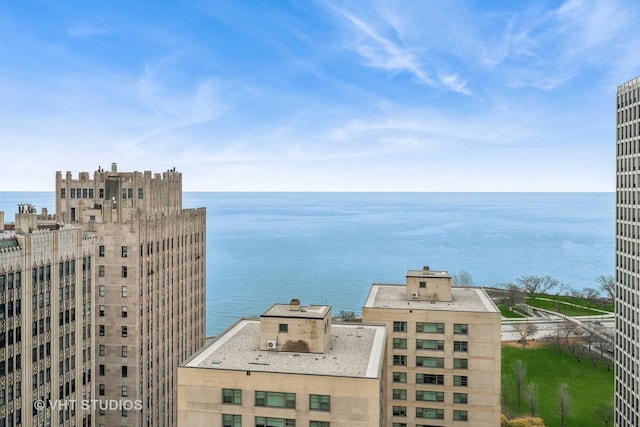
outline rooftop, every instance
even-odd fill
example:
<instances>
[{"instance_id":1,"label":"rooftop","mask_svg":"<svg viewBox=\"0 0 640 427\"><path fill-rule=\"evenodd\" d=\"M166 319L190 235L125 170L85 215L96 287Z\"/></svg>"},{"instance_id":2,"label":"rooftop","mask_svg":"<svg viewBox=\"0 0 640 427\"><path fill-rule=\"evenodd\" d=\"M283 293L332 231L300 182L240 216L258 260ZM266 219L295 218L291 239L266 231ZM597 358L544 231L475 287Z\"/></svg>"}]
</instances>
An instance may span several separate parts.
<instances>
[{"instance_id":1,"label":"rooftop","mask_svg":"<svg viewBox=\"0 0 640 427\"><path fill-rule=\"evenodd\" d=\"M320 305L310 305L306 306L296 305L297 309L292 309L292 304L275 304L262 314L263 317L284 317L307 318L316 318L323 319L331 308L330 306Z\"/></svg>"},{"instance_id":2,"label":"rooftop","mask_svg":"<svg viewBox=\"0 0 640 427\"><path fill-rule=\"evenodd\" d=\"M439 301L435 302L427 301L407 300L406 295L406 285L380 284L373 284L364 306L368 308L381 308L447 311L474 312L499 312L498 309L482 288L472 287L451 287L452 297L452 301Z\"/></svg>"},{"instance_id":3,"label":"rooftop","mask_svg":"<svg viewBox=\"0 0 640 427\"><path fill-rule=\"evenodd\" d=\"M407 277L438 277L449 278L450 276L447 271L436 271L428 269L425 266L425 269L417 270L408 270Z\"/></svg>"},{"instance_id":4,"label":"rooftop","mask_svg":"<svg viewBox=\"0 0 640 427\"><path fill-rule=\"evenodd\" d=\"M244 319L237 323L182 366L228 370L257 371L296 374L304 374L372 378L380 378L386 338L386 327L380 326L353 324L333 324L331 341L324 354L313 353L279 352L259 349L260 331L260 321Z\"/></svg>"}]
</instances>

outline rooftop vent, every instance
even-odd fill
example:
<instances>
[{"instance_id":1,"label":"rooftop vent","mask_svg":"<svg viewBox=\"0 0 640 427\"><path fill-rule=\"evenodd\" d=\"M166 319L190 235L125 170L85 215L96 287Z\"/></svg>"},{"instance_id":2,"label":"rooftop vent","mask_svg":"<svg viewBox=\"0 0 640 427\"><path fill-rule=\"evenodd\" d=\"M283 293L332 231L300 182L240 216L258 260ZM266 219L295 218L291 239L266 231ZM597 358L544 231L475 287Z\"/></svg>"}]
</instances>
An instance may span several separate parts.
<instances>
[{"instance_id":1,"label":"rooftop vent","mask_svg":"<svg viewBox=\"0 0 640 427\"><path fill-rule=\"evenodd\" d=\"M291 311L300 311L300 300L295 298L290 300L289 309Z\"/></svg>"},{"instance_id":2,"label":"rooftop vent","mask_svg":"<svg viewBox=\"0 0 640 427\"><path fill-rule=\"evenodd\" d=\"M430 271L430 267L428 266L424 266L423 269L425 271Z\"/></svg>"}]
</instances>

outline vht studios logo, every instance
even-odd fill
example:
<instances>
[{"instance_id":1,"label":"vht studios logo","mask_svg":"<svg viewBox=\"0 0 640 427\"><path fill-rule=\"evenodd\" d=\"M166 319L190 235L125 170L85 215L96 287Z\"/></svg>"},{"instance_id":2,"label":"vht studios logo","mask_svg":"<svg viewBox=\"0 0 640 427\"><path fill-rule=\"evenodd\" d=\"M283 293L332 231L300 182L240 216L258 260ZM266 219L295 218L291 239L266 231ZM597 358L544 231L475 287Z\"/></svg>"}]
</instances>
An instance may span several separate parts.
<instances>
[{"instance_id":1,"label":"vht studios logo","mask_svg":"<svg viewBox=\"0 0 640 427\"><path fill-rule=\"evenodd\" d=\"M33 406L38 411L43 411L49 407L53 410L90 410L94 411L97 409L106 411L125 410L134 410L138 411L142 409L142 402L139 400L108 400L87 399L83 400L35 400Z\"/></svg>"}]
</instances>

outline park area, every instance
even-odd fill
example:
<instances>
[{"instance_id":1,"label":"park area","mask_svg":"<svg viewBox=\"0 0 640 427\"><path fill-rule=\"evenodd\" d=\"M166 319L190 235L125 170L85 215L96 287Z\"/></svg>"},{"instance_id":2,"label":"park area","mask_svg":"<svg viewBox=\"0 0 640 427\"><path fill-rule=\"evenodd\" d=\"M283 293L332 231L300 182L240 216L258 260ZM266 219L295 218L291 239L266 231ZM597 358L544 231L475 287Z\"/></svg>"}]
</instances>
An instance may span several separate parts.
<instances>
[{"instance_id":1,"label":"park area","mask_svg":"<svg viewBox=\"0 0 640 427\"><path fill-rule=\"evenodd\" d=\"M599 362L594 363L588 358L577 359L567 350L548 344L533 342L524 347L517 343L505 343L502 348L502 411L510 418L533 415L542 418L545 426L613 427L614 372L610 364Z\"/></svg>"}]
</instances>

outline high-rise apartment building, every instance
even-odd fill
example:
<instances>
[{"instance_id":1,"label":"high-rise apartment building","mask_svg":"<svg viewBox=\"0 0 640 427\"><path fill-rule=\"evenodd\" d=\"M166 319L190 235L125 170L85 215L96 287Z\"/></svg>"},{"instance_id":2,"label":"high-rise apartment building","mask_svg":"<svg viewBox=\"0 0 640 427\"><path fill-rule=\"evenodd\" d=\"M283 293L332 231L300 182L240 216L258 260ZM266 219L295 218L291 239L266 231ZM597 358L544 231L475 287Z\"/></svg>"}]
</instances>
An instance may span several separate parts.
<instances>
[{"instance_id":1,"label":"high-rise apartment building","mask_svg":"<svg viewBox=\"0 0 640 427\"><path fill-rule=\"evenodd\" d=\"M617 427L636 426L640 425L640 195L640 77L620 85L617 90L616 151L616 298L615 305L616 327L615 362L615 423Z\"/></svg>"},{"instance_id":2,"label":"high-rise apartment building","mask_svg":"<svg viewBox=\"0 0 640 427\"><path fill-rule=\"evenodd\" d=\"M457 426L492 427L500 425L501 359L501 316L499 310L483 289L475 287L453 287L450 275L445 271L433 271L426 267L421 270L408 270L405 285L374 284L362 309L363 323L381 323L387 326L387 334L384 401L387 427Z\"/></svg>"},{"instance_id":3,"label":"high-rise apartment building","mask_svg":"<svg viewBox=\"0 0 640 427\"><path fill-rule=\"evenodd\" d=\"M242 319L180 367L178 371L178 420L180 426L265 427L337 427L341 426L428 427L462 426L493 427L500 425L501 359L501 316L497 307L482 288L453 287L450 275L445 271L409 270L404 285L374 284L364 305L362 323L332 323L329 306L300 306L296 299L288 305L275 304L257 320Z\"/></svg>"},{"instance_id":4,"label":"high-rise apartment building","mask_svg":"<svg viewBox=\"0 0 640 427\"><path fill-rule=\"evenodd\" d=\"M96 368L92 376L95 398L104 401L141 401L141 410L124 407L114 410L97 408L93 426L171 426L176 424L177 365L205 344L205 296L206 214L204 208L182 209L182 175L174 169L162 173L140 172L119 172L114 163L109 170L97 169L91 178L87 172L81 172L75 180L69 171L64 178L60 171L56 175L56 219L59 223L78 225L93 239L96 249L92 261L95 277L93 285L94 311L93 335Z\"/></svg>"},{"instance_id":5,"label":"high-rise apartment building","mask_svg":"<svg viewBox=\"0 0 640 427\"><path fill-rule=\"evenodd\" d=\"M298 300L292 300L290 304L275 304L257 320L241 319L178 369L178 426L200 427L372 427L385 425L381 401L386 335L386 327L378 325L346 324L332 323L330 306L320 305L301 306Z\"/></svg>"},{"instance_id":6,"label":"high-rise apartment building","mask_svg":"<svg viewBox=\"0 0 640 427\"><path fill-rule=\"evenodd\" d=\"M44 210L40 216L32 205L19 205L15 223L5 224L4 213L0 211L0 426L95 426L90 409L85 410L72 404L52 407L49 401L72 402L92 399L92 375L94 371L92 317L94 240L82 228L71 225L61 227Z\"/></svg>"}]
</instances>

